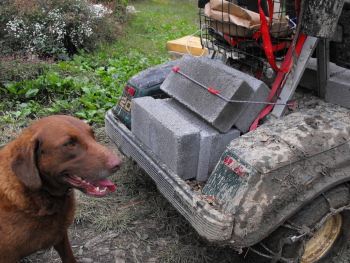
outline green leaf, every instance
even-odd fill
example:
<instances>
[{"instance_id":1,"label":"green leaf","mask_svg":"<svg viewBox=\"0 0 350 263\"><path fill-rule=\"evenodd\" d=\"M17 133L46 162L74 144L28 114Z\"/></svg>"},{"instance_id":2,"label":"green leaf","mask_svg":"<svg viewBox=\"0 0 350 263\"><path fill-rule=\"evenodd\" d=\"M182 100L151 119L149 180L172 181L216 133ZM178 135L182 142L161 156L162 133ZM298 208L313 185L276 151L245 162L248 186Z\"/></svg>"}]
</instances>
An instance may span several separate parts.
<instances>
[{"instance_id":1,"label":"green leaf","mask_svg":"<svg viewBox=\"0 0 350 263\"><path fill-rule=\"evenodd\" d=\"M18 111L14 112L14 114L17 119L20 115L21 117L22 112L21 111Z\"/></svg>"},{"instance_id":2,"label":"green leaf","mask_svg":"<svg viewBox=\"0 0 350 263\"><path fill-rule=\"evenodd\" d=\"M39 89L30 89L26 92L25 97L27 98L31 98L35 96L39 91Z\"/></svg>"},{"instance_id":3,"label":"green leaf","mask_svg":"<svg viewBox=\"0 0 350 263\"><path fill-rule=\"evenodd\" d=\"M90 88L86 87L83 87L81 88L85 93L90 94L91 94L91 92Z\"/></svg>"},{"instance_id":4,"label":"green leaf","mask_svg":"<svg viewBox=\"0 0 350 263\"><path fill-rule=\"evenodd\" d=\"M46 108L45 110L49 113L51 114L59 112L58 111L58 109L52 108Z\"/></svg>"},{"instance_id":5,"label":"green leaf","mask_svg":"<svg viewBox=\"0 0 350 263\"><path fill-rule=\"evenodd\" d=\"M98 113L97 110L89 110L88 109L87 114L89 117L90 118L94 117L94 115L96 115Z\"/></svg>"},{"instance_id":6,"label":"green leaf","mask_svg":"<svg viewBox=\"0 0 350 263\"><path fill-rule=\"evenodd\" d=\"M17 93L16 85L11 83L12 84L7 84L5 85L7 89L10 93Z\"/></svg>"},{"instance_id":7,"label":"green leaf","mask_svg":"<svg viewBox=\"0 0 350 263\"><path fill-rule=\"evenodd\" d=\"M71 109L72 107L69 103L65 102L62 102L62 106L63 105L65 109Z\"/></svg>"},{"instance_id":8,"label":"green leaf","mask_svg":"<svg viewBox=\"0 0 350 263\"><path fill-rule=\"evenodd\" d=\"M85 113L86 112L76 112L76 115L79 117L83 117L81 118L87 119L87 117Z\"/></svg>"},{"instance_id":9,"label":"green leaf","mask_svg":"<svg viewBox=\"0 0 350 263\"><path fill-rule=\"evenodd\" d=\"M109 73L113 73L117 71L117 69L115 67L111 66L112 67L108 67L107 72Z\"/></svg>"},{"instance_id":10,"label":"green leaf","mask_svg":"<svg viewBox=\"0 0 350 263\"><path fill-rule=\"evenodd\" d=\"M104 107L106 108L110 108L114 106L115 106L115 104L110 102L106 102L108 103L105 103Z\"/></svg>"}]
</instances>

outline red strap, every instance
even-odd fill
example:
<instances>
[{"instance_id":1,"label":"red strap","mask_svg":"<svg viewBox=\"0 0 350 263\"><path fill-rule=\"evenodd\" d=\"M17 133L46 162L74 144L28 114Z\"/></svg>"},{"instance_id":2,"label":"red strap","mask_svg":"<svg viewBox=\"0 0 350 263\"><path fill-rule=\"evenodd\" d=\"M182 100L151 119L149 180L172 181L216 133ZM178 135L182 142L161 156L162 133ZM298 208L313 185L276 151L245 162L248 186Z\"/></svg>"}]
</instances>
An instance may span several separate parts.
<instances>
[{"instance_id":1,"label":"red strap","mask_svg":"<svg viewBox=\"0 0 350 263\"><path fill-rule=\"evenodd\" d=\"M272 0L268 0L269 10L270 25L272 25L273 19L274 6L274 2ZM259 1L259 6L261 9L260 0ZM262 9L263 14L265 14L263 10Z\"/></svg>"},{"instance_id":2,"label":"red strap","mask_svg":"<svg viewBox=\"0 0 350 263\"><path fill-rule=\"evenodd\" d=\"M235 37L235 38L230 36L226 34L224 34L224 37L229 43L232 47L236 46L238 43L244 41L244 39L243 38L239 38Z\"/></svg>"},{"instance_id":3,"label":"red strap","mask_svg":"<svg viewBox=\"0 0 350 263\"><path fill-rule=\"evenodd\" d=\"M288 41L284 41L275 45L273 45L273 52L275 52L281 50L285 48L288 48L290 46L290 42Z\"/></svg>"},{"instance_id":4,"label":"red strap","mask_svg":"<svg viewBox=\"0 0 350 263\"><path fill-rule=\"evenodd\" d=\"M265 49L265 53L269 63L278 73L276 77L269 95L268 102L269 102L275 97L277 102L278 96L277 91L279 87L283 86L282 82L287 72L289 72L290 68L292 64L292 55L293 47L289 45L289 48L285 58L280 68L277 67L273 53L267 20L263 10L260 4L261 0L258 0L259 7L259 11L261 23L261 27L263 43ZM250 131L255 129L258 125L259 120L265 116L273 109L274 105L267 105L262 111L250 127ZM306 34L300 34L295 47L295 53L299 56L306 38ZM270 23L271 24L273 16L273 4L272 0L267 0L269 1ZM296 10L298 10L299 2L300 1L296 0L295 4L296 6Z\"/></svg>"},{"instance_id":5,"label":"red strap","mask_svg":"<svg viewBox=\"0 0 350 263\"><path fill-rule=\"evenodd\" d=\"M223 34L224 38L228 41L231 46L234 47L239 44L239 43L248 40L244 38L232 37L226 34ZM275 52L289 47L290 43L290 41L283 41L283 42L273 45L272 46L272 51ZM254 34L253 39L256 40L260 37L261 33L259 32L258 32ZM259 45L256 41L256 45L260 48L264 50L264 46Z\"/></svg>"},{"instance_id":6,"label":"red strap","mask_svg":"<svg viewBox=\"0 0 350 263\"><path fill-rule=\"evenodd\" d=\"M288 48L290 45L290 41L284 41L282 42L281 42L277 44L271 46L273 52L275 52L281 50L285 48ZM257 43L256 44L257 46L262 49L265 50L265 46L264 45L262 46Z\"/></svg>"},{"instance_id":7,"label":"red strap","mask_svg":"<svg viewBox=\"0 0 350 263\"><path fill-rule=\"evenodd\" d=\"M288 72L290 67L291 63L286 63L288 64L282 65L280 69L276 64L275 57L274 57L269 28L265 14L261 6L261 0L258 0L259 7L259 11L261 23L261 31L262 35L263 45L267 59L269 63L273 69L279 72ZM270 25L272 24L273 14L273 4L272 0L268 0L269 5L270 21L269 20Z\"/></svg>"},{"instance_id":8,"label":"red strap","mask_svg":"<svg viewBox=\"0 0 350 263\"><path fill-rule=\"evenodd\" d=\"M224 38L228 41L230 45L234 47L235 46L241 42L244 41L248 40L245 38L232 37L226 34L223 34ZM252 39L256 40L261 37L261 32L257 31L254 34Z\"/></svg>"},{"instance_id":9,"label":"red strap","mask_svg":"<svg viewBox=\"0 0 350 263\"><path fill-rule=\"evenodd\" d=\"M279 87L280 87L286 73L286 72L279 71L273 84L269 97L267 101L269 102L274 98L277 91ZM265 116L273 109L274 105L269 105L267 106L266 106L255 120L251 126L250 131L254 130L258 125L259 120ZM307 36L304 34L300 34L295 47L295 53L299 56ZM282 67L285 67L287 65L291 65L292 61L292 54L293 48L294 47L290 46L287 53L285 58L282 64ZM277 97L276 95L276 99L277 101Z\"/></svg>"}]
</instances>

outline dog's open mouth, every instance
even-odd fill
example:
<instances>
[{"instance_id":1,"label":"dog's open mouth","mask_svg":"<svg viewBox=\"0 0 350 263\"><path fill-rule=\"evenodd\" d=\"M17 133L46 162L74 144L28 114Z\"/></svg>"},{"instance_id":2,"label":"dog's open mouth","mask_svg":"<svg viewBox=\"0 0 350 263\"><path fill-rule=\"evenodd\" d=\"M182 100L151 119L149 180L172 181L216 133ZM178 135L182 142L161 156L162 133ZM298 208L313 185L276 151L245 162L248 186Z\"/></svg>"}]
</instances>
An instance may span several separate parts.
<instances>
[{"instance_id":1,"label":"dog's open mouth","mask_svg":"<svg viewBox=\"0 0 350 263\"><path fill-rule=\"evenodd\" d=\"M86 193L93 196L105 196L108 192L109 191L115 191L116 187L112 182L107 179L98 180L94 181L94 180L83 179L77 176L73 175L68 175L64 177L66 178L66 180L73 186Z\"/></svg>"}]
</instances>

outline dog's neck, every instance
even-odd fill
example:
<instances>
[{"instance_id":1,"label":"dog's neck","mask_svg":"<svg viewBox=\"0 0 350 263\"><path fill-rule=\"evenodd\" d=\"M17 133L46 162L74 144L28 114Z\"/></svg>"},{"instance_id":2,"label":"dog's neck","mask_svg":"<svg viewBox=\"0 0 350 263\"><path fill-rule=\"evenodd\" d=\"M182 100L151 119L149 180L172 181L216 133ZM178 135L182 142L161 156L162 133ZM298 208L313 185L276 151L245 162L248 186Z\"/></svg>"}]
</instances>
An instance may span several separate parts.
<instances>
[{"instance_id":1,"label":"dog's neck","mask_svg":"<svg viewBox=\"0 0 350 263\"><path fill-rule=\"evenodd\" d=\"M54 194L45 189L41 189L36 193L37 197L41 199L40 203L45 205L40 207L40 211L38 213L39 217L41 215L51 215L61 211L64 207L70 207L75 206L75 201L74 190L70 188L64 194L62 193L54 193Z\"/></svg>"},{"instance_id":2,"label":"dog's neck","mask_svg":"<svg viewBox=\"0 0 350 263\"><path fill-rule=\"evenodd\" d=\"M50 188L43 186L41 189L41 190L54 197L60 198L65 196L69 196L73 194L74 189L70 188L67 188L63 190L62 189L58 189Z\"/></svg>"}]
</instances>

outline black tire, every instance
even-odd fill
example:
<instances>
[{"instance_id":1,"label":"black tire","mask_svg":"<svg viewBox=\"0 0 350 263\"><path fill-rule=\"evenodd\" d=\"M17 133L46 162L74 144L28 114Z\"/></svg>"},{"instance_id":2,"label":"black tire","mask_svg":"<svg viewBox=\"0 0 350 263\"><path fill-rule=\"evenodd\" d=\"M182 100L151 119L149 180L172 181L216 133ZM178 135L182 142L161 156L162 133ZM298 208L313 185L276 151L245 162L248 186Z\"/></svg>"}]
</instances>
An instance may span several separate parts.
<instances>
[{"instance_id":1,"label":"black tire","mask_svg":"<svg viewBox=\"0 0 350 263\"><path fill-rule=\"evenodd\" d=\"M259 243L249 248L248 253L252 261L258 263L272 262L273 263L278 262L329 263L342 249L346 244L350 236L350 213L349 209L350 199L350 190L347 184L342 184L331 189L318 197L303 208L270 235ZM311 248L305 249L308 242L308 247L312 244L323 252L311 253ZM322 246L314 240L321 240ZM325 233L325 235L320 238L320 234ZM295 237L293 243L290 237ZM304 261L301 260L304 255ZM309 258L305 259L306 255Z\"/></svg>"}]
</instances>

